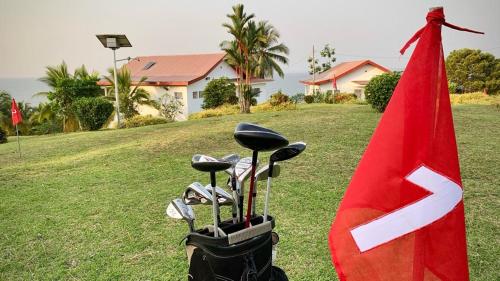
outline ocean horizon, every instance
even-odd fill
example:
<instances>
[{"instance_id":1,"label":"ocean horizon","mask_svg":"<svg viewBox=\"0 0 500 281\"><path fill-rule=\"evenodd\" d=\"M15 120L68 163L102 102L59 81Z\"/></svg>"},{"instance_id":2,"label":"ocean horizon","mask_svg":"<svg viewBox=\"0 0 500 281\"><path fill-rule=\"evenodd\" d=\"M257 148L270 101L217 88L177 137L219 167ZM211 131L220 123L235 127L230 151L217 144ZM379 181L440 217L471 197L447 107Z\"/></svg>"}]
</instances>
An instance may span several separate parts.
<instances>
[{"instance_id":1,"label":"ocean horizon","mask_svg":"<svg viewBox=\"0 0 500 281\"><path fill-rule=\"evenodd\" d=\"M36 96L37 93L50 91L50 89L46 84L38 80L38 78L0 78L0 90L6 91L16 99L16 101L21 101L29 103L33 105L38 105L39 103L47 101L46 97L42 96ZM304 85L298 82L308 77L308 73L285 73L285 78L275 77L273 81L268 83L267 88L268 92L273 93L280 90L290 96L304 92Z\"/></svg>"}]
</instances>

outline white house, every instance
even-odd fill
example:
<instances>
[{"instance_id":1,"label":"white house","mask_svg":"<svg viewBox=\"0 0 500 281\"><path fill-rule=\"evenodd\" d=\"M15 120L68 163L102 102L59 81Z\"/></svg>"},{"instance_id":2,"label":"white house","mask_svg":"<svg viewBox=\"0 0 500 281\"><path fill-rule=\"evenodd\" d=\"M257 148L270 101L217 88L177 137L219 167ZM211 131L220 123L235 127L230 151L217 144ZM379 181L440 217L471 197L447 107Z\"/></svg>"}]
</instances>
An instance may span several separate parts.
<instances>
[{"instance_id":1,"label":"white house","mask_svg":"<svg viewBox=\"0 0 500 281\"><path fill-rule=\"evenodd\" d=\"M183 105L182 109L183 113L176 118L179 120L186 120L189 114L195 113L202 110L201 106L203 102L203 91L208 82L214 79L224 77L234 80L236 80L237 76L236 71L224 61L225 53L209 54L172 55L158 56L146 56L138 57L126 64L125 66L131 73L132 79L134 86L143 77L147 77L146 81L142 83L140 87L148 91L153 99L157 100L166 94L170 95L181 101ZM266 88L266 83L270 80L262 79L254 79L252 83L253 88L261 91L256 101L263 102L269 98ZM139 106L139 112L143 115L150 114L156 116L160 114L157 110L148 106ZM102 80L97 83L102 86L111 86L106 80Z\"/></svg>"},{"instance_id":2,"label":"white house","mask_svg":"<svg viewBox=\"0 0 500 281\"><path fill-rule=\"evenodd\" d=\"M318 74L314 77L300 82L305 84L305 94L311 94L315 91L325 92L329 90L334 90L334 81L336 82L337 90L338 92L347 93L354 93L360 99L364 99L364 88L372 77L391 71L390 70L370 60L361 60L357 61L343 62L333 67L328 70Z\"/></svg>"}]
</instances>

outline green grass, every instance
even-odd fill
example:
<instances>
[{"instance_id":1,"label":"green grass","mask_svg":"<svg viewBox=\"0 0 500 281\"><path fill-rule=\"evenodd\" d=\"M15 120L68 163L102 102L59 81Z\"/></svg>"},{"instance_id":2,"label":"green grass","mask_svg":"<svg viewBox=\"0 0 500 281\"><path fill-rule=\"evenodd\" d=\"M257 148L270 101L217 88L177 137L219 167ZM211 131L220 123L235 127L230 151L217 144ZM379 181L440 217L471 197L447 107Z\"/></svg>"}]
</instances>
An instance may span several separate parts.
<instances>
[{"instance_id":1,"label":"green grass","mask_svg":"<svg viewBox=\"0 0 500 281\"><path fill-rule=\"evenodd\" d=\"M17 158L15 138L0 146L0 280L186 280L187 265L183 248L179 243L187 232L187 224L164 217L166 202L180 195L184 188L193 181L209 182L208 176L190 168L190 157L197 152L218 156L233 152L246 156L251 153L239 147L232 138L233 127L240 121L256 122L284 133L292 141L304 140L309 146L303 155L283 165L280 178L274 181L271 203L271 213L277 216L277 230L281 238L278 253L278 264L285 269L291 280L336 280L327 245L327 233L342 195L380 117L367 106L348 105L307 105L291 111L228 116L114 131L87 132L22 138L23 160ZM469 260L472 280L500 280L500 246L498 170L500 166L500 111L492 106L467 106L454 106L454 114L465 194ZM195 206L198 226L211 224L210 207ZM258 209L262 210L262 191L258 198ZM224 207L224 215L229 216L229 209ZM265 161L267 153L260 158Z\"/></svg>"}]
</instances>

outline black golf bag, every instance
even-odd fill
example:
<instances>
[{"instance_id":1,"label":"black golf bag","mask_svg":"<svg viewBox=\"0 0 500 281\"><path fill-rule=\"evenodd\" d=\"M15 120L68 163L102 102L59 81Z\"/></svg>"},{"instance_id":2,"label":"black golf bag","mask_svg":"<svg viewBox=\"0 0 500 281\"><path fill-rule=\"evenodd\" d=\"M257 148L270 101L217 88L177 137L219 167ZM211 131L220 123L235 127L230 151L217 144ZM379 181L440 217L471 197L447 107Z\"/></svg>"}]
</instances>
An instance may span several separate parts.
<instances>
[{"instance_id":1,"label":"black golf bag","mask_svg":"<svg viewBox=\"0 0 500 281\"><path fill-rule=\"evenodd\" d=\"M287 280L282 270L272 266L272 230L274 227L274 220L271 216L269 222L262 223L262 217L256 217L252 219L253 228L245 228L243 223L234 224L227 222L221 223L221 228L228 236L215 238L210 234L206 228L189 234L186 241L186 248L189 265L188 281L211 281L215 280L228 281L252 281ZM279 275L279 279L274 277Z\"/></svg>"}]
</instances>

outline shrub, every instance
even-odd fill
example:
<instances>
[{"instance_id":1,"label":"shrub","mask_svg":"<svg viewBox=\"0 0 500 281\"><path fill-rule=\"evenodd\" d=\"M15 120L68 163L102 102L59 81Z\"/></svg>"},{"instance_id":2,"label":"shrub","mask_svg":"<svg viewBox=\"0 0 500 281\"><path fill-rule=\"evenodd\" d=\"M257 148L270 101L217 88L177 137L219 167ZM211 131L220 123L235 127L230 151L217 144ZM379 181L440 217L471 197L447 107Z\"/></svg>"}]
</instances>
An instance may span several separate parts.
<instances>
[{"instance_id":1,"label":"shrub","mask_svg":"<svg viewBox=\"0 0 500 281\"><path fill-rule=\"evenodd\" d=\"M160 114L168 120L173 121L174 121L177 115L182 113L182 109L183 105L180 101L168 94L164 94L159 100L159 110Z\"/></svg>"},{"instance_id":2,"label":"shrub","mask_svg":"<svg viewBox=\"0 0 500 281\"><path fill-rule=\"evenodd\" d=\"M481 92L475 92L477 93L457 94L451 94L450 96L450 100L451 104L455 105L460 104L473 104L492 105L496 104L500 101L500 97L496 95L493 96L487 95Z\"/></svg>"},{"instance_id":3,"label":"shrub","mask_svg":"<svg viewBox=\"0 0 500 281\"><path fill-rule=\"evenodd\" d=\"M269 102L263 103L258 105L251 108L251 112L254 113L260 112L277 111L292 110L296 109L296 105L289 101L277 105L273 105Z\"/></svg>"},{"instance_id":4,"label":"shrub","mask_svg":"<svg viewBox=\"0 0 500 281\"><path fill-rule=\"evenodd\" d=\"M203 98L204 98L202 106L203 109L215 108L220 106L226 103L233 103L238 101L236 94L236 87L234 83L224 76L220 78L211 80L206 86L203 92Z\"/></svg>"},{"instance_id":5,"label":"shrub","mask_svg":"<svg viewBox=\"0 0 500 281\"><path fill-rule=\"evenodd\" d=\"M375 109L380 112L384 111L387 105L400 78L400 74L392 72L393 73L385 73L374 77L370 80L365 89L365 93L367 102Z\"/></svg>"},{"instance_id":6,"label":"shrub","mask_svg":"<svg viewBox=\"0 0 500 281\"><path fill-rule=\"evenodd\" d=\"M4 130L4 129L0 127L0 144L8 142L7 141L7 134Z\"/></svg>"},{"instance_id":7,"label":"shrub","mask_svg":"<svg viewBox=\"0 0 500 281\"><path fill-rule=\"evenodd\" d=\"M334 103L339 104L343 104L356 103L357 99L357 97L355 94L345 93L340 93L334 96Z\"/></svg>"},{"instance_id":8,"label":"shrub","mask_svg":"<svg viewBox=\"0 0 500 281\"><path fill-rule=\"evenodd\" d=\"M296 104L299 103L303 102L305 97L305 94L303 93L298 93L290 97L290 101L291 101Z\"/></svg>"},{"instance_id":9,"label":"shrub","mask_svg":"<svg viewBox=\"0 0 500 281\"><path fill-rule=\"evenodd\" d=\"M154 117L151 115L138 115L131 118L125 120L124 125L125 128L131 128L144 126L160 124L161 124L172 122L162 117Z\"/></svg>"},{"instance_id":10,"label":"shrub","mask_svg":"<svg viewBox=\"0 0 500 281\"><path fill-rule=\"evenodd\" d=\"M328 90L325 95L324 98L324 102L328 104L333 104L334 102L334 96L332 91L330 90Z\"/></svg>"},{"instance_id":11,"label":"shrub","mask_svg":"<svg viewBox=\"0 0 500 281\"><path fill-rule=\"evenodd\" d=\"M280 91L278 91L278 92L270 96L269 102L272 106L276 106L281 104L289 102L290 99L288 95L284 94Z\"/></svg>"},{"instance_id":12,"label":"shrub","mask_svg":"<svg viewBox=\"0 0 500 281\"><path fill-rule=\"evenodd\" d=\"M189 119L200 119L204 118L221 116L226 115L231 115L239 113L240 110L239 105L225 104L216 108L203 110L203 111L192 114L189 117Z\"/></svg>"},{"instance_id":13,"label":"shrub","mask_svg":"<svg viewBox=\"0 0 500 281\"><path fill-rule=\"evenodd\" d=\"M74 111L80 123L82 129L87 130L97 130L101 128L106 122L109 118L113 111L113 104L103 98L85 97L87 98L81 98L74 102Z\"/></svg>"},{"instance_id":14,"label":"shrub","mask_svg":"<svg viewBox=\"0 0 500 281\"><path fill-rule=\"evenodd\" d=\"M319 91L317 91L312 94L312 95L314 98L314 103L323 103L325 102L325 98L326 94Z\"/></svg>"},{"instance_id":15,"label":"shrub","mask_svg":"<svg viewBox=\"0 0 500 281\"><path fill-rule=\"evenodd\" d=\"M314 102L314 96L310 95L305 95L304 97L304 101L308 104L310 104Z\"/></svg>"}]
</instances>

